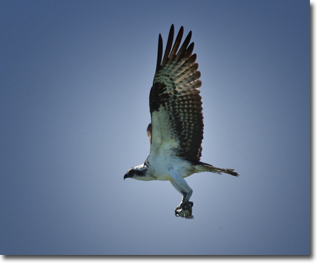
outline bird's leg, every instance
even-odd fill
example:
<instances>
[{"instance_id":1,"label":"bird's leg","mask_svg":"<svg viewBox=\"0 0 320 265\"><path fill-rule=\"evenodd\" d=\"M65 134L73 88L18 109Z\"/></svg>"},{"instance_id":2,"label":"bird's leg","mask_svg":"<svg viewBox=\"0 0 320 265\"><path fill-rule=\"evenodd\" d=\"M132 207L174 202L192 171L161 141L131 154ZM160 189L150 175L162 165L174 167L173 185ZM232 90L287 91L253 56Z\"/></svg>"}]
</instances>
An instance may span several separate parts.
<instances>
[{"instance_id":1,"label":"bird's leg","mask_svg":"<svg viewBox=\"0 0 320 265\"><path fill-rule=\"evenodd\" d=\"M177 209L181 209L185 210L189 209L193 207L193 202L189 201L189 199L187 199L187 195L190 198L192 194L192 191L191 194L189 194L182 192L183 196L182 200L180 204L176 209L177 211Z\"/></svg>"},{"instance_id":2,"label":"bird's leg","mask_svg":"<svg viewBox=\"0 0 320 265\"><path fill-rule=\"evenodd\" d=\"M175 215L178 216L184 217L188 217L192 216L192 210L193 202L190 201L190 197L192 196L192 190L187 183L180 175L180 174L174 171L170 171L170 177L171 177L170 181L172 184L183 196L182 200L180 204L175 210Z\"/></svg>"},{"instance_id":3,"label":"bird's leg","mask_svg":"<svg viewBox=\"0 0 320 265\"><path fill-rule=\"evenodd\" d=\"M175 216L178 217L180 217L179 216L184 218L191 219L193 218L192 212L193 202L189 201L186 200L186 195L183 195L182 201L181 202L179 206L175 208Z\"/></svg>"}]
</instances>

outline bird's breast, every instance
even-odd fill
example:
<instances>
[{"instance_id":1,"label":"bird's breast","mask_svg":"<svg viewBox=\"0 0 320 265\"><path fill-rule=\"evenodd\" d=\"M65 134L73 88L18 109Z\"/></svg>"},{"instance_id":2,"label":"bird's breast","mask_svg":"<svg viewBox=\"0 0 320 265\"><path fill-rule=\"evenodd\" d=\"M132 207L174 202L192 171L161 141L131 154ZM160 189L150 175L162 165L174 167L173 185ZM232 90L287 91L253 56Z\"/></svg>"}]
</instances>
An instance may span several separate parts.
<instances>
[{"instance_id":1,"label":"bird's breast","mask_svg":"<svg viewBox=\"0 0 320 265\"><path fill-rule=\"evenodd\" d=\"M173 170L177 172L184 178L194 173L194 169L190 162L187 161L178 157L170 156L150 156L149 158L150 166L150 170L157 180L170 180L170 175L169 170Z\"/></svg>"}]
</instances>

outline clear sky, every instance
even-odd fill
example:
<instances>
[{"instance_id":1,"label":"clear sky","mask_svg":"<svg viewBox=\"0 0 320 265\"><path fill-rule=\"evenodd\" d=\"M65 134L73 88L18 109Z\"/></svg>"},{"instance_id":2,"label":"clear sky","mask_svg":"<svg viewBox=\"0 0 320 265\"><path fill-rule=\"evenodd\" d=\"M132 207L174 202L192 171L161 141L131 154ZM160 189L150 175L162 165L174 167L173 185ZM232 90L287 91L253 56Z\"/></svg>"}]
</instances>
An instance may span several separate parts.
<instances>
[{"instance_id":1,"label":"clear sky","mask_svg":"<svg viewBox=\"0 0 320 265\"><path fill-rule=\"evenodd\" d=\"M10 1L0 3L0 214L0 254L63 254L198 255L306 255L310 253L310 2L305 0L231 1ZM209 173L194 174L186 179L193 190L193 220L174 217L174 209L180 202L181 196L169 182L123 180L123 176L130 167L143 163L149 153L149 143L146 132L150 117L148 99L156 64L158 33L166 41L171 24L175 24L176 32L183 25L186 33L191 30L201 74L204 121L204 133L202 161L218 167L234 168L240 174L240 178Z\"/></svg>"}]
</instances>

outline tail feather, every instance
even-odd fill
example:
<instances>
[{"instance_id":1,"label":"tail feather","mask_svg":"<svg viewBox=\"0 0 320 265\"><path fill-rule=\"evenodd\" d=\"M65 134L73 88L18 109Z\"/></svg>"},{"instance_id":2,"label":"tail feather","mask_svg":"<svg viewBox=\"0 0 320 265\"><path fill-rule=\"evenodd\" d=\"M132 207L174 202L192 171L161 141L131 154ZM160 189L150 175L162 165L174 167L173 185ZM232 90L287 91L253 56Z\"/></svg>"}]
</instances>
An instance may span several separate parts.
<instances>
[{"instance_id":1,"label":"tail feather","mask_svg":"<svg viewBox=\"0 0 320 265\"><path fill-rule=\"evenodd\" d=\"M209 164L201 162L198 162L198 164L196 166L197 171L200 172L211 172L220 173L218 174L224 173L229 174L233 176L239 176L239 174L232 169L227 169L215 167Z\"/></svg>"}]
</instances>

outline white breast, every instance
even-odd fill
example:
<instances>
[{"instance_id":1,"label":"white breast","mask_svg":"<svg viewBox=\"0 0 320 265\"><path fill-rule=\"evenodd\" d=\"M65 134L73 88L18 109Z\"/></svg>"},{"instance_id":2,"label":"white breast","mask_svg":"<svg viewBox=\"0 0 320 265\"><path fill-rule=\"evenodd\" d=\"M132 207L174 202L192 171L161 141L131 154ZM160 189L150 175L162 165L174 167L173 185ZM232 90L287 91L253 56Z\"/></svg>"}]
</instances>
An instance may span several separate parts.
<instances>
[{"instance_id":1,"label":"white breast","mask_svg":"<svg viewBox=\"0 0 320 265\"><path fill-rule=\"evenodd\" d=\"M191 164L191 163L185 160L175 156L167 155L169 156L157 155L150 155L148 159L150 163L150 169L152 173L157 180L170 180L170 177L169 170L173 170L178 173L180 174L180 176L184 178L194 173L194 168Z\"/></svg>"}]
</instances>

